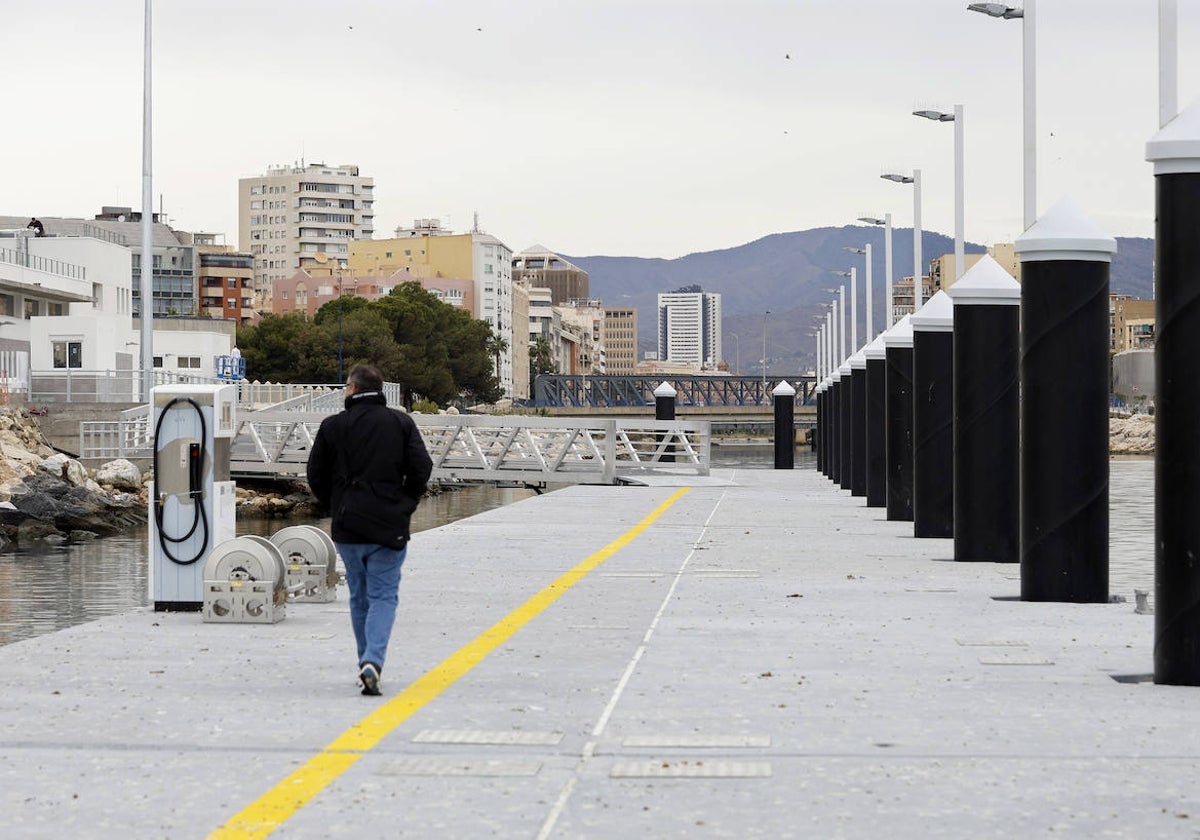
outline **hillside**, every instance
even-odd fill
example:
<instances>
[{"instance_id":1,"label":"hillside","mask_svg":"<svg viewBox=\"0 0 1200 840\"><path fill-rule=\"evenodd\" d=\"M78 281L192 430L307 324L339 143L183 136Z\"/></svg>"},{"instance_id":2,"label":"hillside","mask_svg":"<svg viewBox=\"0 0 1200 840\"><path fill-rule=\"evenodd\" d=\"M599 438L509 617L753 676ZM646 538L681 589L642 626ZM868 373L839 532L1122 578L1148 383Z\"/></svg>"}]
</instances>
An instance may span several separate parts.
<instances>
[{"instance_id":1,"label":"hillside","mask_svg":"<svg viewBox=\"0 0 1200 840\"><path fill-rule=\"evenodd\" d=\"M884 230L876 226L842 226L776 234L733 248L692 254L672 260L633 257L563 256L590 273L590 295L604 300L606 304L636 306L639 316L639 343L642 350L653 349L655 342L657 294L693 284L722 295L725 354L732 367L737 359L744 373L758 372L762 345L764 312L771 310L767 321L768 371L782 375L813 367L815 339L811 334L832 295L827 291L843 281L831 272L858 267L860 307L864 306L863 257L842 249L872 244L875 288L873 305L876 326L883 323ZM1118 252L1112 264L1112 291L1140 298L1150 298L1154 241L1143 238L1118 238ZM896 277L912 273L912 228L893 230L893 270ZM922 250L925 261L953 251L953 238L936 232L923 231ZM982 245L967 242L966 253L980 253L986 250Z\"/></svg>"}]
</instances>

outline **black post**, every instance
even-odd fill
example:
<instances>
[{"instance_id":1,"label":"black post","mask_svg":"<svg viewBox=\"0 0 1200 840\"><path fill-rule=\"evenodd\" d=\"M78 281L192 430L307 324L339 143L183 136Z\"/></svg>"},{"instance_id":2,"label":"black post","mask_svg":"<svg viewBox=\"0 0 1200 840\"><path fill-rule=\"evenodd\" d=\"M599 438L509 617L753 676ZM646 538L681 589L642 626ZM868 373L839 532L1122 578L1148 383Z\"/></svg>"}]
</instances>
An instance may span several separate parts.
<instances>
[{"instance_id":1,"label":"black post","mask_svg":"<svg viewBox=\"0 0 1200 840\"><path fill-rule=\"evenodd\" d=\"M848 490L851 484L851 442L852 438L851 427L851 418L854 408L850 366L847 359L838 369L841 376L839 385L840 395L839 418L839 474L838 483L841 489Z\"/></svg>"},{"instance_id":2,"label":"black post","mask_svg":"<svg viewBox=\"0 0 1200 840\"><path fill-rule=\"evenodd\" d=\"M913 376L914 409L913 430L914 445L913 496L914 536L920 538L953 538L953 303L947 292L939 291L911 319L914 335Z\"/></svg>"},{"instance_id":3,"label":"black post","mask_svg":"<svg viewBox=\"0 0 1200 840\"><path fill-rule=\"evenodd\" d=\"M1023 600L1107 603L1109 594L1109 428L1110 264L1117 242L1102 232L1070 199L1063 199L1047 212L1014 243L1021 262L1021 330L1020 517L1021 595Z\"/></svg>"},{"instance_id":4,"label":"black post","mask_svg":"<svg viewBox=\"0 0 1200 840\"><path fill-rule=\"evenodd\" d=\"M827 461L829 468L827 474L831 481L837 484L840 477L840 415L842 391L840 383L840 373L835 369L832 375L830 393L829 435Z\"/></svg>"},{"instance_id":5,"label":"black post","mask_svg":"<svg viewBox=\"0 0 1200 840\"><path fill-rule=\"evenodd\" d=\"M656 420L663 421L675 421L675 402L677 393L675 389L664 381L654 392L655 400ZM664 454L659 458L660 462L674 463L675 459L674 452L675 448L673 442L665 447ZM660 443L671 438L670 433L660 433L659 438Z\"/></svg>"},{"instance_id":6,"label":"black post","mask_svg":"<svg viewBox=\"0 0 1200 840\"><path fill-rule=\"evenodd\" d=\"M1196 307L1197 289L1196 271L1200 264L1200 167L1200 133L1197 129L1198 108L1194 105L1174 119L1147 144L1147 159L1155 163L1156 207L1156 318L1155 505L1156 521L1154 681L1160 684L1200 686L1200 539L1200 379L1195 370L1200 353L1200 309Z\"/></svg>"},{"instance_id":7,"label":"black post","mask_svg":"<svg viewBox=\"0 0 1200 840\"><path fill-rule=\"evenodd\" d=\"M863 349L866 360L866 465L867 469L866 506L880 508L886 506L886 425L885 414L886 392L886 353L881 335Z\"/></svg>"},{"instance_id":8,"label":"black post","mask_svg":"<svg viewBox=\"0 0 1200 840\"><path fill-rule=\"evenodd\" d=\"M866 430L867 412L866 389L866 359L861 350L850 358L852 399L853 412L850 421L851 445L851 475L850 488L852 496L866 497Z\"/></svg>"},{"instance_id":9,"label":"black post","mask_svg":"<svg viewBox=\"0 0 1200 840\"><path fill-rule=\"evenodd\" d=\"M816 392L817 410L817 427L816 431L817 459L817 469L822 474L827 474L825 462L826 446L826 440L828 436L828 428L826 418L826 412L828 405L828 399L827 380L823 380L819 385Z\"/></svg>"},{"instance_id":10,"label":"black post","mask_svg":"<svg viewBox=\"0 0 1200 840\"><path fill-rule=\"evenodd\" d=\"M1019 475L1018 394L1020 286L993 258L986 256L948 289L954 303L953 357L954 454L954 560L960 561L1019 562Z\"/></svg>"},{"instance_id":11,"label":"black post","mask_svg":"<svg viewBox=\"0 0 1200 840\"><path fill-rule=\"evenodd\" d=\"M885 407L886 429L886 501L887 519L891 521L911 521L913 517L912 495L913 467L912 426L913 411L912 394L912 332L909 314L883 334L886 356L886 388Z\"/></svg>"},{"instance_id":12,"label":"black post","mask_svg":"<svg viewBox=\"0 0 1200 840\"><path fill-rule=\"evenodd\" d=\"M795 390L785 381L781 381L772 391L774 402L774 468L778 470L790 470L794 468L794 453L795 445L794 416Z\"/></svg>"}]
</instances>

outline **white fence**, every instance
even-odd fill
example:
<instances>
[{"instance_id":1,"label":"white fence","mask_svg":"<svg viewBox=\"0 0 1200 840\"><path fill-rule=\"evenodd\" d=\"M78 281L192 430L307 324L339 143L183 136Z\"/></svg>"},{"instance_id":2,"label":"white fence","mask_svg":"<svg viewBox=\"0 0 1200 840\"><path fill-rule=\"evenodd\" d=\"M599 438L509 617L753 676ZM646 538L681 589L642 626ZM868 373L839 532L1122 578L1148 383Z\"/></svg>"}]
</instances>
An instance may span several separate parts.
<instances>
[{"instance_id":1,"label":"white fence","mask_svg":"<svg viewBox=\"0 0 1200 840\"><path fill-rule=\"evenodd\" d=\"M653 474L708 475L710 464L710 434L708 421L662 421L632 418L603 420L415 414L415 420L433 460L436 480L530 483L612 483L618 479ZM238 432L231 448L231 472L236 475L303 476L316 430L326 414L273 410L245 413L238 418ZM144 414L111 423L91 422L81 424L80 454L84 459L149 458L151 454L148 418Z\"/></svg>"}]
</instances>

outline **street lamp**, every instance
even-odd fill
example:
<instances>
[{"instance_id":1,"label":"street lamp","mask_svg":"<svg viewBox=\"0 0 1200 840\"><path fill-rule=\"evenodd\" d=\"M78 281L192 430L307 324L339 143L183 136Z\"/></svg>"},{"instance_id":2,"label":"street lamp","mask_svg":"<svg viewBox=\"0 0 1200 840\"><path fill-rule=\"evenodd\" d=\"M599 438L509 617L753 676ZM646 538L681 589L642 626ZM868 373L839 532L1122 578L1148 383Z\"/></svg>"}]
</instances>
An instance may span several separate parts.
<instances>
[{"instance_id":1,"label":"street lamp","mask_svg":"<svg viewBox=\"0 0 1200 840\"><path fill-rule=\"evenodd\" d=\"M964 239L964 187L963 183L964 161L964 129L963 106L956 103L953 112L949 113L932 110L923 110L913 111L914 115L941 122L954 122L954 127L955 226L955 281L960 279L965 270Z\"/></svg>"},{"instance_id":2,"label":"street lamp","mask_svg":"<svg viewBox=\"0 0 1200 840\"><path fill-rule=\"evenodd\" d=\"M343 304L342 299L343 295L344 273L346 266L346 262L339 262L338 289L338 374L339 384L344 384L343 373Z\"/></svg>"},{"instance_id":3,"label":"street lamp","mask_svg":"<svg viewBox=\"0 0 1200 840\"><path fill-rule=\"evenodd\" d=\"M738 334L731 334L735 341L735 370L737 375L740 375L740 342Z\"/></svg>"},{"instance_id":4,"label":"street lamp","mask_svg":"<svg viewBox=\"0 0 1200 840\"><path fill-rule=\"evenodd\" d=\"M1024 162L1024 226L1027 230L1036 220L1036 55L1035 0L1025 0L1023 9L993 2L968 4L968 10L982 13L994 18L1011 19L1022 19L1023 39L1023 140Z\"/></svg>"},{"instance_id":5,"label":"street lamp","mask_svg":"<svg viewBox=\"0 0 1200 840\"><path fill-rule=\"evenodd\" d=\"M762 368L763 397L766 398L767 392L767 317L771 314L769 310L765 310L763 317L763 324L762 335L763 345Z\"/></svg>"},{"instance_id":6,"label":"street lamp","mask_svg":"<svg viewBox=\"0 0 1200 840\"><path fill-rule=\"evenodd\" d=\"M892 276L892 236L891 213L886 213L882 219L870 216L858 217L858 221L874 225L883 225L885 229L885 291L887 307L885 318L885 329L890 329L894 322L893 309Z\"/></svg>"},{"instance_id":7,"label":"street lamp","mask_svg":"<svg viewBox=\"0 0 1200 840\"><path fill-rule=\"evenodd\" d=\"M905 184L912 184L914 188L913 254L914 264L913 287L913 312L920 308L922 300L922 285L923 273L922 269L921 216L921 169L914 169L911 176L889 173L881 175L883 179Z\"/></svg>"},{"instance_id":8,"label":"street lamp","mask_svg":"<svg viewBox=\"0 0 1200 840\"><path fill-rule=\"evenodd\" d=\"M872 283L872 246L868 243L862 248L844 246L844 250L853 253L865 255L865 335L864 346L874 339L872 304L873 300Z\"/></svg>"},{"instance_id":9,"label":"street lamp","mask_svg":"<svg viewBox=\"0 0 1200 840\"><path fill-rule=\"evenodd\" d=\"M857 282L856 269L852 267L849 271L833 271L834 274L849 279L850 289L850 308L849 312L850 324L850 348L852 353L857 351L858 346L857 335L857 323L858 319L857 304Z\"/></svg>"},{"instance_id":10,"label":"street lamp","mask_svg":"<svg viewBox=\"0 0 1200 840\"><path fill-rule=\"evenodd\" d=\"M1159 114L1160 128L1164 126L1177 115L1177 90L1178 52L1177 29L1178 19L1177 0L1159 0Z\"/></svg>"}]
</instances>

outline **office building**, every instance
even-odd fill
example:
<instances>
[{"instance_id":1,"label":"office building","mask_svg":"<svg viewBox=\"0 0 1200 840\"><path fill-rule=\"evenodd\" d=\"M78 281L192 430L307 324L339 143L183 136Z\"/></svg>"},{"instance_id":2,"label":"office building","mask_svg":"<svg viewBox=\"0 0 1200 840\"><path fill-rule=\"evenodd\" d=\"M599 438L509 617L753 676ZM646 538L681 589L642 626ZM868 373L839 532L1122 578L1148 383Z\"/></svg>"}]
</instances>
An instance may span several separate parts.
<instances>
[{"instance_id":1,"label":"office building","mask_svg":"<svg viewBox=\"0 0 1200 840\"><path fill-rule=\"evenodd\" d=\"M571 300L587 299L589 295L589 276L587 272L540 245L533 245L512 258L512 277L514 282L526 282L530 287L550 288L553 304L559 305Z\"/></svg>"},{"instance_id":2,"label":"office building","mask_svg":"<svg viewBox=\"0 0 1200 840\"><path fill-rule=\"evenodd\" d=\"M668 293L659 293L658 298L658 357L661 361L690 366L697 370L716 369L722 359L721 334L721 294L702 292L698 286L691 286Z\"/></svg>"}]
</instances>

